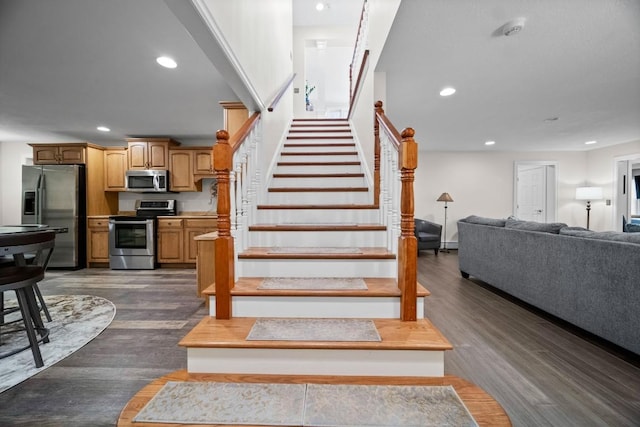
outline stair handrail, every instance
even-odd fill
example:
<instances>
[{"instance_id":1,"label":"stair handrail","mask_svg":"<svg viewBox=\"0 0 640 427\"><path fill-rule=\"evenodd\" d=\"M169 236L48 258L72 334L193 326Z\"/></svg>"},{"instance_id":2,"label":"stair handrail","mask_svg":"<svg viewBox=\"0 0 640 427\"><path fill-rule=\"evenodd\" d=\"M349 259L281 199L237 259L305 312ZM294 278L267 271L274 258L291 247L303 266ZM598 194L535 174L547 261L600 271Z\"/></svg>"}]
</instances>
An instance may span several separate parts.
<instances>
[{"instance_id":1,"label":"stair handrail","mask_svg":"<svg viewBox=\"0 0 640 427\"><path fill-rule=\"evenodd\" d=\"M214 167L218 188L217 213L218 223L218 236L214 243L215 281L215 315L219 320L232 318L231 290L234 286L238 262L237 249L243 250L247 246L248 226L255 210L250 207L257 204L256 199L259 172L258 161L259 140L261 136L260 113L256 111L231 138L226 130L217 130L216 135L216 142L213 148Z\"/></svg>"},{"instance_id":2,"label":"stair handrail","mask_svg":"<svg viewBox=\"0 0 640 427\"><path fill-rule=\"evenodd\" d=\"M277 93L273 100L270 104L267 109L269 112L273 112L275 108L286 91L293 82L296 76L296 73L292 73L291 75L284 83Z\"/></svg>"},{"instance_id":3,"label":"stair handrail","mask_svg":"<svg viewBox=\"0 0 640 427\"><path fill-rule=\"evenodd\" d=\"M382 101L376 101L375 106L374 135L374 195L381 212L381 221L387 226L388 240L388 249L396 254L398 267L397 281L401 294L401 306L400 315L402 320L417 320L417 242L414 232L414 179L417 166L418 148L414 139L415 131L411 128L405 128L400 134L384 112Z\"/></svg>"},{"instance_id":4,"label":"stair handrail","mask_svg":"<svg viewBox=\"0 0 640 427\"><path fill-rule=\"evenodd\" d=\"M357 99L362 88L364 80L364 75L368 66L369 54L369 50L365 50L364 53L359 72L357 77L355 86L353 91L351 94L349 108L347 118L351 118L354 110L354 106Z\"/></svg>"},{"instance_id":5,"label":"stair handrail","mask_svg":"<svg viewBox=\"0 0 640 427\"><path fill-rule=\"evenodd\" d=\"M356 88L353 83L354 74L357 70L361 70L365 52L368 46L368 30L369 4L367 0L364 0L361 12L352 59L349 72L350 84L350 102L355 98Z\"/></svg>"}]
</instances>

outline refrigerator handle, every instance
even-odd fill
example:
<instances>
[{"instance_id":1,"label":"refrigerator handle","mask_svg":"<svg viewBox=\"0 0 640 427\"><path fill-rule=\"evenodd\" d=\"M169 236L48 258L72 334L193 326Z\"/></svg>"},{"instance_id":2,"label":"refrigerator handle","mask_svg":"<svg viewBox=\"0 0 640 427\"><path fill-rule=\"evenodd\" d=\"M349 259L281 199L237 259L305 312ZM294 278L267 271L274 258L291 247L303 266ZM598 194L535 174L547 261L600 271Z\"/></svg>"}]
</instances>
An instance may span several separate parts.
<instances>
[{"instance_id":1,"label":"refrigerator handle","mask_svg":"<svg viewBox=\"0 0 640 427\"><path fill-rule=\"evenodd\" d=\"M42 220L43 220L42 216L43 194L44 190L43 189L43 176L44 175L40 174L37 179L35 199L35 218L36 224L42 224Z\"/></svg>"}]
</instances>

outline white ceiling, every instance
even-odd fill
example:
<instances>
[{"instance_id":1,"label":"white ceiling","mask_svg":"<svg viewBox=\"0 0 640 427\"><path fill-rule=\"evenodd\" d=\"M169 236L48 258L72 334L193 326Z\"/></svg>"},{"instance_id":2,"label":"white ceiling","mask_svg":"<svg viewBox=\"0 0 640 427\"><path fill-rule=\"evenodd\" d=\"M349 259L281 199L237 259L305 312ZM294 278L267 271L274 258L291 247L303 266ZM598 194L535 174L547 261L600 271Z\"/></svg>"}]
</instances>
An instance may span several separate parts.
<instances>
[{"instance_id":1,"label":"white ceiling","mask_svg":"<svg viewBox=\"0 0 640 427\"><path fill-rule=\"evenodd\" d=\"M483 142L489 138L498 141L491 150L579 150L640 139L640 0L403 0L377 69L387 73L386 111L397 126L413 126L422 150L485 150ZM0 0L0 141L50 141L87 140L99 143L115 143L129 136L171 136L186 143L212 142L215 130L222 126L222 110L217 102L238 99L162 0ZM333 0L326 11L315 12L315 0L293 0L294 25L352 25L359 17L362 0ZM527 18L523 32L511 37L499 36L499 26L516 17ZM161 69L153 60L160 54L174 55L180 65L174 70ZM436 94L445 85L454 85L459 91L451 98L441 98ZM108 135L94 129L103 124L113 129ZM597 145L585 147L584 140L599 140ZM549 117L560 117L556 122L544 122Z\"/></svg>"}]
</instances>

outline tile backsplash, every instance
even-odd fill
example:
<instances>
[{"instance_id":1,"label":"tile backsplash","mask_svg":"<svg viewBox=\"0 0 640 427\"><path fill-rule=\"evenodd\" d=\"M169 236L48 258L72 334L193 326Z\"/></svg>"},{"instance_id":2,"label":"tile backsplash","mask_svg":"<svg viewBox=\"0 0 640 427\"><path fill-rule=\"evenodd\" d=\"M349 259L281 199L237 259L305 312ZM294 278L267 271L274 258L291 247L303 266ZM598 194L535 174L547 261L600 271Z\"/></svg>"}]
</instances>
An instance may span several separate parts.
<instances>
[{"instance_id":1,"label":"tile backsplash","mask_svg":"<svg viewBox=\"0 0 640 427\"><path fill-rule=\"evenodd\" d=\"M177 210L178 214L185 212L195 212L211 214L215 214L217 209L217 197L211 197L211 186L215 183L215 179L203 179L201 192L159 193L145 193L123 192L119 192L119 212L129 212L135 210L135 200L160 200L175 199L177 203Z\"/></svg>"}]
</instances>

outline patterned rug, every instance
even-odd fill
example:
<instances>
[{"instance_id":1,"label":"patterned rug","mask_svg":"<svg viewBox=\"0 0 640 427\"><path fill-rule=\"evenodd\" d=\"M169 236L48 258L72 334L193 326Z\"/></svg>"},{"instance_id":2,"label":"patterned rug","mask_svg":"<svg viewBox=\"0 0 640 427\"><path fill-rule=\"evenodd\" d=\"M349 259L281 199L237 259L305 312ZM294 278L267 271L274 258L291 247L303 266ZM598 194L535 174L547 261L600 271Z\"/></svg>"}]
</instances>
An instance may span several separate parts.
<instances>
[{"instance_id":1,"label":"patterned rug","mask_svg":"<svg viewBox=\"0 0 640 427\"><path fill-rule=\"evenodd\" d=\"M45 366L36 369L30 348L8 357L0 360L0 393L16 385L70 355L85 345L101 333L113 320L116 310L114 304L107 300L99 297L87 295L56 295L44 297L52 318L51 322L45 322L45 326L49 329L49 343L39 345ZM17 326L21 326L21 321L12 326L2 327L2 345L0 345L0 353L10 352L12 348L18 348L26 345L28 339L24 331L4 334ZM5 318L7 322L14 317L20 318L18 311ZM6 300L4 304L8 307L15 304L15 300Z\"/></svg>"},{"instance_id":2,"label":"patterned rug","mask_svg":"<svg viewBox=\"0 0 640 427\"><path fill-rule=\"evenodd\" d=\"M284 318L264 318L256 320L245 340L270 341L321 341L344 342L380 342L381 338L373 321L366 319L328 319L324 318L314 319Z\"/></svg>"},{"instance_id":3,"label":"patterned rug","mask_svg":"<svg viewBox=\"0 0 640 427\"><path fill-rule=\"evenodd\" d=\"M267 253L272 254L294 254L298 253L305 254L351 254L361 254L362 252L359 248L341 247L274 247L269 249Z\"/></svg>"},{"instance_id":4,"label":"patterned rug","mask_svg":"<svg viewBox=\"0 0 640 427\"><path fill-rule=\"evenodd\" d=\"M390 386L295 384L263 384L196 382L168 382L134 418L133 422L175 423L182 424L269 425L295 425L327 427L352 426L404 426L473 427L477 424L455 391L451 386Z\"/></svg>"},{"instance_id":5,"label":"patterned rug","mask_svg":"<svg viewBox=\"0 0 640 427\"><path fill-rule=\"evenodd\" d=\"M332 277L324 278L309 278L295 277L291 278L277 277L264 279L257 289L286 290L364 290L368 289L366 284L362 278L336 278Z\"/></svg>"}]
</instances>

